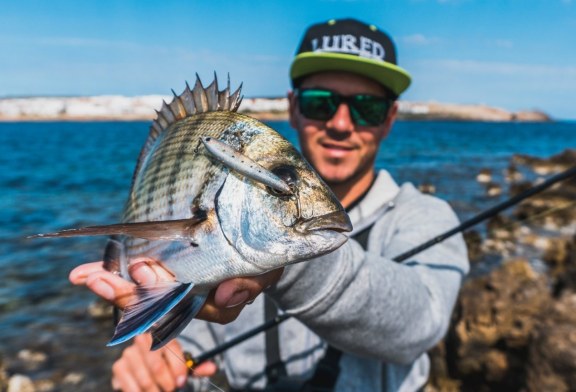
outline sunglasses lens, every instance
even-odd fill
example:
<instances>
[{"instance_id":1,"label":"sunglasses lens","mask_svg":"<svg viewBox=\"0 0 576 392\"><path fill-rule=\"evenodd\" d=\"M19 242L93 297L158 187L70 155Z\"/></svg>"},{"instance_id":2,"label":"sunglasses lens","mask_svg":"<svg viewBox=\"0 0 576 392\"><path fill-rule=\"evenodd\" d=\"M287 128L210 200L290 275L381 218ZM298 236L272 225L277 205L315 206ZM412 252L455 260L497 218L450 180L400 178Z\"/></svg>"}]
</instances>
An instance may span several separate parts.
<instances>
[{"instance_id":1,"label":"sunglasses lens","mask_svg":"<svg viewBox=\"0 0 576 392\"><path fill-rule=\"evenodd\" d=\"M297 93L299 108L303 116L309 119L322 121L326 121L333 117L337 110L341 102L346 102L349 106L352 119L355 124L362 126L376 126L382 124L386 119L392 101L382 97L360 94L348 97L344 97L327 90L313 89L302 90Z\"/></svg>"},{"instance_id":2,"label":"sunglasses lens","mask_svg":"<svg viewBox=\"0 0 576 392\"><path fill-rule=\"evenodd\" d=\"M334 115L337 110L338 106L334 99L334 95L332 92L323 90L302 90L297 94L300 112L307 118L315 120L327 121Z\"/></svg>"},{"instance_id":3,"label":"sunglasses lens","mask_svg":"<svg viewBox=\"0 0 576 392\"><path fill-rule=\"evenodd\" d=\"M386 120L391 104L390 100L378 97L367 95L358 95L354 96L350 106L352 117L355 123L362 126L374 126L382 124Z\"/></svg>"}]
</instances>

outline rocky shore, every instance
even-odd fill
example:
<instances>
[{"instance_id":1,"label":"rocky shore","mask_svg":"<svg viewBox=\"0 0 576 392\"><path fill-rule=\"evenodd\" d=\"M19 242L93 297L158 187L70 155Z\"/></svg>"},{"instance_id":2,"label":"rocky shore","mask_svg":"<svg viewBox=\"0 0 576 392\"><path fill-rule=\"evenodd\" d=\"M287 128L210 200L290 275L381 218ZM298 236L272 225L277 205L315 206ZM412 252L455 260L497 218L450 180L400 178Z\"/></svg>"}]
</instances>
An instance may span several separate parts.
<instances>
[{"instance_id":1,"label":"rocky shore","mask_svg":"<svg viewBox=\"0 0 576 392\"><path fill-rule=\"evenodd\" d=\"M574 177L522 202L510 212L496 217L487 222L485 236L474 230L465 234L473 268L463 287L447 336L444 341L431 351L433 375L425 391L575 391L576 383L576 179ZM576 150L567 150L559 155L544 159L518 155L513 157L506 177L510 182L500 185L513 196L540 181L540 175L556 173L572 167L576 164ZM523 179L522 169L536 180L530 181ZM485 180L488 173L478 177Z\"/></svg>"},{"instance_id":2,"label":"rocky shore","mask_svg":"<svg viewBox=\"0 0 576 392\"><path fill-rule=\"evenodd\" d=\"M116 120L126 121L133 120L152 120L155 116L155 111L161 107L163 100L170 102L172 96L152 95L134 97L114 96L76 97L48 97L8 98L0 99L0 121L73 121ZM551 121L550 116L538 110L514 112L484 105L465 105L430 102L414 102L400 101L399 106L399 118L405 120L438 120L461 121L493 121L497 122L520 121L538 122ZM244 98L239 110L254 117L264 120L286 120L288 105L286 98Z\"/></svg>"},{"instance_id":3,"label":"rocky shore","mask_svg":"<svg viewBox=\"0 0 576 392\"><path fill-rule=\"evenodd\" d=\"M572 178L526 200L520 204L465 233L472 266L471 272L464 282L446 338L430 351L432 362L432 375L425 391L576 391L576 179ZM66 334L93 325L82 342L82 358L78 357L73 344L69 347L51 330L36 334L33 339L10 352L6 345L0 345L0 392L100 391L109 388L109 368L121 349L104 347L111 334L111 308L97 300L86 311L83 307L66 328ZM502 177L489 167L470 175L483 185L487 196L514 195L541 181L543 177L568 169L576 164L576 150L571 149L546 159L523 155L513 155ZM434 194L435 186L430 182L423 190Z\"/></svg>"}]
</instances>

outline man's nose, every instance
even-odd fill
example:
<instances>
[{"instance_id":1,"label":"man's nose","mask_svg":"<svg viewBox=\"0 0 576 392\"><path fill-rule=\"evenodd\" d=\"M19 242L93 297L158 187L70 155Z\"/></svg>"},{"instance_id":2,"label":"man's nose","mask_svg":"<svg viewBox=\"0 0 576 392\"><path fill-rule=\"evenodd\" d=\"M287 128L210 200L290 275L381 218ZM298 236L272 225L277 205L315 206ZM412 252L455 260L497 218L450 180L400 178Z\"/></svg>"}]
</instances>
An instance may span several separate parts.
<instances>
[{"instance_id":1,"label":"man's nose","mask_svg":"<svg viewBox=\"0 0 576 392\"><path fill-rule=\"evenodd\" d=\"M326 122L326 126L330 129L334 131L341 132L345 132L349 133L354 131L354 125L352 120L349 106L345 103L341 103L338 108L335 114Z\"/></svg>"}]
</instances>

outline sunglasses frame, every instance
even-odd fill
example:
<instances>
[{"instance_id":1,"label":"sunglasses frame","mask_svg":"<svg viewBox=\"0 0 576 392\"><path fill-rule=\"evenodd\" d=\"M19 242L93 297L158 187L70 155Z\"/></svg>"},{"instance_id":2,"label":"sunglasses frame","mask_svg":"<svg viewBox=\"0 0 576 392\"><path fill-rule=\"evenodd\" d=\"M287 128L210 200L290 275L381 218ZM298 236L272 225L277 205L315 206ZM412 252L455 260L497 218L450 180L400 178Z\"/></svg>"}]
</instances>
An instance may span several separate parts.
<instances>
[{"instance_id":1,"label":"sunglasses frame","mask_svg":"<svg viewBox=\"0 0 576 392\"><path fill-rule=\"evenodd\" d=\"M351 119L354 124L361 126L378 126L384 123L388 117L388 114L396 98L391 98L367 94L342 95L328 89L320 88L308 88L302 89L298 88L294 90L300 112L303 116L309 119L319 121L327 121L333 117L342 103L346 103L349 109ZM303 102L303 98L302 94L307 91L317 91L329 94L325 96L309 97L312 98L325 99L332 107L330 113L327 113L327 117L321 115L319 116L312 114L306 108ZM386 103L385 109L382 110L382 116L378 120L370 121L364 117L366 113L361 101L358 101L359 98L365 99L366 98L375 99L371 102Z\"/></svg>"}]
</instances>

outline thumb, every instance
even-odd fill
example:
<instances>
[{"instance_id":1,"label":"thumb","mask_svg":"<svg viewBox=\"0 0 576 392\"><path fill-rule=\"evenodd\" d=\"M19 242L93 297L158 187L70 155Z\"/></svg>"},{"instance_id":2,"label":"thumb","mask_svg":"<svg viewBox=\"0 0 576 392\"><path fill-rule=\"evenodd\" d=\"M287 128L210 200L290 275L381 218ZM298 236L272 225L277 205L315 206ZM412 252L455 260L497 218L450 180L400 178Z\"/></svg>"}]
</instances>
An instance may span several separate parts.
<instances>
[{"instance_id":1,"label":"thumb","mask_svg":"<svg viewBox=\"0 0 576 392\"><path fill-rule=\"evenodd\" d=\"M213 376L217 372L218 368L215 362L211 361L205 361L192 369L192 375L195 377L209 377Z\"/></svg>"}]
</instances>

